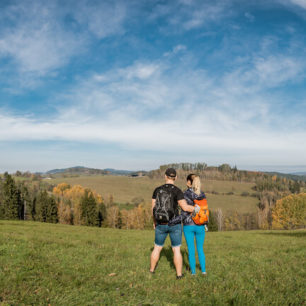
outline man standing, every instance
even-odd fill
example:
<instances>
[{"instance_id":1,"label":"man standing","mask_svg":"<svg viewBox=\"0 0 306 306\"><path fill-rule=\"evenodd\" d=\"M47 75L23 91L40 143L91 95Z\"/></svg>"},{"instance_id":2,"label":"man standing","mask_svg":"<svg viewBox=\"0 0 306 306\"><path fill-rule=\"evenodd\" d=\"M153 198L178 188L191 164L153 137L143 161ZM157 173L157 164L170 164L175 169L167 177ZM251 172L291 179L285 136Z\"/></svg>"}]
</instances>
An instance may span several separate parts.
<instances>
[{"instance_id":1,"label":"man standing","mask_svg":"<svg viewBox=\"0 0 306 306\"><path fill-rule=\"evenodd\" d=\"M180 249L182 238L182 228L180 220L177 216L179 215L178 205L185 211L193 213L197 213L201 208L198 206L191 206L186 203L183 193L179 188L174 185L174 183L177 177L176 170L172 168L168 168L165 173L165 184L155 189L152 198L152 210L155 233L155 244L151 256L151 261L150 272L154 273L155 268L159 259L161 250L162 250L167 235L169 234L174 257L173 259L177 275L177 279L183 278L182 271L182 265L183 261ZM175 218L178 219L178 223L170 226L168 223Z\"/></svg>"}]
</instances>

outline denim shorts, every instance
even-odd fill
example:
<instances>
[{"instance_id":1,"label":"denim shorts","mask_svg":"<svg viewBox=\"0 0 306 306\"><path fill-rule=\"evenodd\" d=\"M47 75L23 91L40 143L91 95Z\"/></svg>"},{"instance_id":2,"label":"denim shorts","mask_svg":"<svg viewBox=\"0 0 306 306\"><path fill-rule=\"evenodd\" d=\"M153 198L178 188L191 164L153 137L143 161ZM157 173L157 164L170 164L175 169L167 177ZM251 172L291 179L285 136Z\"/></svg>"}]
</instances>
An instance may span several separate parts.
<instances>
[{"instance_id":1,"label":"denim shorts","mask_svg":"<svg viewBox=\"0 0 306 306\"><path fill-rule=\"evenodd\" d=\"M180 246L182 241L182 226L183 225L179 224L172 226L170 226L166 224L167 225L157 225L155 229L155 245L159 246L163 246L167 236L169 234L171 242L171 246L174 247Z\"/></svg>"}]
</instances>

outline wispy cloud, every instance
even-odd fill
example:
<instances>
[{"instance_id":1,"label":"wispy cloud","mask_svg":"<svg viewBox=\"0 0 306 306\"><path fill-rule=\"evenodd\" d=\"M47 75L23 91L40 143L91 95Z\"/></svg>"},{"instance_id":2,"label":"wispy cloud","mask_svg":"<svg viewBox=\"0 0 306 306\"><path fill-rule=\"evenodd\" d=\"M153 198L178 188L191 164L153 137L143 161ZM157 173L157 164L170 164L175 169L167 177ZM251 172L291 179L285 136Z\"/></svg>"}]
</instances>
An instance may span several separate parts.
<instances>
[{"instance_id":1,"label":"wispy cloud","mask_svg":"<svg viewBox=\"0 0 306 306\"><path fill-rule=\"evenodd\" d=\"M233 160L246 163L251 159L253 164L272 163L287 163L288 157L297 163L302 163L306 149L305 92L302 85L306 80L305 35L299 27L300 17L291 23L293 12L304 12L302 0L274 0L260 4L232 1L204 1L190 0L145 2L133 1L52 1L47 3L36 0L4 3L0 15L0 27L1 93L5 92L0 101L0 140L6 143L21 142L103 144L125 151L139 152L146 149L149 153L193 160L206 159L205 156L213 156L223 162ZM285 14L288 9L289 22L280 27L280 21L263 31L260 10L253 9L262 6L267 10L276 7ZM7 93L8 86L12 91L25 88L16 100ZM30 111L27 105L35 105Z\"/></svg>"},{"instance_id":2,"label":"wispy cloud","mask_svg":"<svg viewBox=\"0 0 306 306\"><path fill-rule=\"evenodd\" d=\"M150 16L150 19L166 18L168 26L174 27L173 26L186 31L198 28L208 23L213 22L219 22L221 19L231 15L232 13L229 9L232 4L228 1L223 1L213 2L215 1L181 0L183 1L167 2L162 4L158 4L153 10Z\"/></svg>"},{"instance_id":3,"label":"wispy cloud","mask_svg":"<svg viewBox=\"0 0 306 306\"><path fill-rule=\"evenodd\" d=\"M306 10L306 1L304 0L288 0L288 2L293 4L297 6Z\"/></svg>"},{"instance_id":4,"label":"wispy cloud","mask_svg":"<svg viewBox=\"0 0 306 306\"><path fill-rule=\"evenodd\" d=\"M10 60L11 65L7 67L6 72L11 75L14 83L18 82L18 87L33 87L42 78L53 74L63 67L67 66L73 57L86 54L93 41L92 35L98 39L102 39L112 35L119 35L124 33L124 29L123 24L126 17L126 6L125 2L96 2L90 3L81 0L69 4L56 1L47 2L35 1L27 1L12 3L3 6L0 15L1 22L0 39L0 57Z\"/></svg>"},{"instance_id":5,"label":"wispy cloud","mask_svg":"<svg viewBox=\"0 0 306 306\"><path fill-rule=\"evenodd\" d=\"M43 5L42 2L33 2L29 3L23 2L18 4L9 6L1 13L1 17L6 19L6 24L2 26L0 42L0 55L11 57L15 63L18 70L22 73L28 72L43 75L50 71L60 67L68 61L70 57L75 54L76 50L80 49L82 41L77 34L67 31L63 26L56 18L54 5ZM13 22L14 27L10 26Z\"/></svg>"},{"instance_id":6,"label":"wispy cloud","mask_svg":"<svg viewBox=\"0 0 306 306\"><path fill-rule=\"evenodd\" d=\"M258 164L264 159L273 161L277 152L277 163L285 161L289 153L302 163L306 142L299 139L306 139L305 128L296 126L296 119L302 114L287 114L286 131L283 127L284 118L275 113L275 107L281 108L278 94L271 95L270 88L279 86L296 78L301 72L300 68L301 64L298 60L284 55L280 58L268 56L258 58L255 54L252 59L220 77L213 77L206 71L195 67L190 63L177 67L171 64L171 58L164 57L154 62L136 62L130 66L114 69L101 74L95 73L83 80L64 95L59 97L58 115L43 122L33 119L18 118L11 115L1 116L1 128L0 139L7 141L11 139L28 140L51 140L93 142L108 142L132 149L144 148L155 151L174 152L187 152L191 149L185 143L194 144L198 150L205 152L220 151L230 154L251 154Z\"/></svg>"},{"instance_id":7,"label":"wispy cloud","mask_svg":"<svg viewBox=\"0 0 306 306\"><path fill-rule=\"evenodd\" d=\"M251 14L248 12L247 12L243 15L251 22L253 22L255 19L255 17Z\"/></svg>"},{"instance_id":8,"label":"wispy cloud","mask_svg":"<svg viewBox=\"0 0 306 306\"><path fill-rule=\"evenodd\" d=\"M117 35L125 33L124 22L127 16L127 12L128 8L127 2L123 1L110 1L90 2L83 0L76 2L76 7L72 13L75 18L82 26L86 26L90 32L91 32L99 39L107 37L113 35Z\"/></svg>"}]
</instances>

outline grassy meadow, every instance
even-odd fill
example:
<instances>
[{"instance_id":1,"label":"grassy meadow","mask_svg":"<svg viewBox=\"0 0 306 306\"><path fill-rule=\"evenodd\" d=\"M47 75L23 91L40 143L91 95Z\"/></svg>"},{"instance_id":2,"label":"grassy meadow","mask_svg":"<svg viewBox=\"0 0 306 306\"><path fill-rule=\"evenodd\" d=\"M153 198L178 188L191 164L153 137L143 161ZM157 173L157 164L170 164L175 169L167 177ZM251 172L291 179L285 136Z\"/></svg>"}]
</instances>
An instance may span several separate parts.
<instances>
[{"instance_id":1,"label":"grassy meadow","mask_svg":"<svg viewBox=\"0 0 306 306\"><path fill-rule=\"evenodd\" d=\"M205 250L207 265L207 277L202 276L198 267L196 276L192 276L185 271L186 277L181 280L176 280L172 259L172 253L168 238L155 274L148 273L150 253L153 245L154 231L122 230L103 228L95 228L21 221L0 221L0 297L1 305L98 305L233 305L300 305L305 303L305 269L306 231L250 231L228 232L208 232L205 241ZM184 241L182 248L185 268L188 262L186 246Z\"/></svg>"},{"instance_id":2,"label":"grassy meadow","mask_svg":"<svg viewBox=\"0 0 306 306\"><path fill-rule=\"evenodd\" d=\"M76 185L78 184L85 187L91 188L99 193L106 199L112 194L115 202L121 204L126 208L125 203L131 203L132 199L138 197L143 198L146 202L150 202L154 188L164 183L163 179L151 179L147 177L141 177L133 178L126 176L81 176L77 177L58 177L54 179L46 180L47 183L54 184L65 182L71 185ZM229 181L205 180L203 182L203 189L207 196L210 209L215 209L220 208L224 210L237 210L242 213L251 212L256 211L257 198L250 196L241 196L241 193L247 192L251 195L255 191L251 189L254 185L253 183L249 183ZM177 181L177 186L184 190L186 187L185 182L182 178ZM230 191L234 195L227 195Z\"/></svg>"}]
</instances>

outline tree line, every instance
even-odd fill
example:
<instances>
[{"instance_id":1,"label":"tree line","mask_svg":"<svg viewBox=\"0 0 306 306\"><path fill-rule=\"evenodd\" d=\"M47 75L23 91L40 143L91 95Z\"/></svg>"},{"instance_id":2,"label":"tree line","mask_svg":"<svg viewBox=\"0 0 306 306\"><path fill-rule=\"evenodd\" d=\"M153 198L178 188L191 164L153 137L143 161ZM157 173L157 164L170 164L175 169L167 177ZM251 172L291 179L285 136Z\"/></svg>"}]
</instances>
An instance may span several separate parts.
<instances>
[{"instance_id":1,"label":"tree line","mask_svg":"<svg viewBox=\"0 0 306 306\"><path fill-rule=\"evenodd\" d=\"M3 178L0 178L0 219L15 220L28 220L53 223L72 224L77 224L91 226L101 226L106 214L105 208L103 204L102 197L93 192L89 189L78 186L73 188L66 184L59 184L52 192L48 191L44 188L41 188L40 184L34 184L35 182L30 185L24 181L20 181L16 183L12 176L5 172Z\"/></svg>"},{"instance_id":2,"label":"tree line","mask_svg":"<svg viewBox=\"0 0 306 306\"><path fill-rule=\"evenodd\" d=\"M122 209L114 203L112 194L106 201L101 195L90 189L78 185L72 186L63 182L48 190L38 182L16 181L6 172L0 180L0 219L17 220L27 220L74 225L99 226L123 229L152 229L151 203L147 203L142 199L135 198L135 203L131 205L132 209ZM275 176L264 176L257 179L254 188L259 198L257 212L251 213L241 213L237 211L223 211L219 209L210 212L209 228L211 231L285 228L298 228L305 227L306 221L306 193L300 193L301 185L293 181Z\"/></svg>"},{"instance_id":3,"label":"tree line","mask_svg":"<svg viewBox=\"0 0 306 306\"><path fill-rule=\"evenodd\" d=\"M286 175L289 177L285 177L285 174L274 175L263 172L242 170L238 170L236 166L232 167L228 164L222 164L218 166L209 166L205 163L174 163L170 164L161 165L158 169L150 171L147 175L151 178L158 178L163 177L166 169L170 167L176 169L178 174L178 178L185 178L188 174L192 172L200 176L201 179L218 180L234 181L245 182L250 182L255 183L259 180L264 180L268 179L272 177L277 177L278 181L283 179L289 183L287 184L296 184L302 187L306 187L306 181L304 176L302 177L291 175Z\"/></svg>"}]
</instances>

